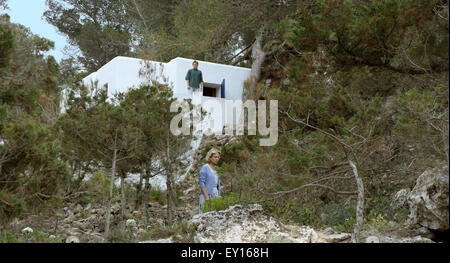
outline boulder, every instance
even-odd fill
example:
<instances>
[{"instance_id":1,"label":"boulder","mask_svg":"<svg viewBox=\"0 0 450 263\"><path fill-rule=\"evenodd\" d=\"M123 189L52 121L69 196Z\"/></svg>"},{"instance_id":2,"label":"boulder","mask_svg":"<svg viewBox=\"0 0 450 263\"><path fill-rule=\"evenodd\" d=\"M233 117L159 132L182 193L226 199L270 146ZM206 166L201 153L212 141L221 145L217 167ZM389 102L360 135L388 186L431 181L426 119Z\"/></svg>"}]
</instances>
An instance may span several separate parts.
<instances>
[{"instance_id":1,"label":"boulder","mask_svg":"<svg viewBox=\"0 0 450 263\"><path fill-rule=\"evenodd\" d=\"M318 241L318 235L312 228L304 226L296 226L284 225L275 218L264 212L260 204L244 205L238 205L232 206L225 210L210 212L194 215L187 225L196 227L196 234L194 238L194 242L201 243L254 243L277 242L314 243Z\"/></svg>"},{"instance_id":2,"label":"boulder","mask_svg":"<svg viewBox=\"0 0 450 263\"><path fill-rule=\"evenodd\" d=\"M448 164L442 164L435 168L427 170L420 175L416 182L415 186L410 193L408 197L408 203L410 208L410 212L408 222L411 225L420 225L432 230L445 231L449 229L449 183Z\"/></svg>"},{"instance_id":3,"label":"boulder","mask_svg":"<svg viewBox=\"0 0 450 263\"><path fill-rule=\"evenodd\" d=\"M351 234L349 233L340 233L338 234L334 234L328 235L324 237L325 241L329 243L339 243L350 239L351 238Z\"/></svg>"},{"instance_id":4,"label":"boulder","mask_svg":"<svg viewBox=\"0 0 450 263\"><path fill-rule=\"evenodd\" d=\"M27 227L23 229L22 230L21 232L26 234L31 233L33 233L33 229L29 227Z\"/></svg>"},{"instance_id":5,"label":"boulder","mask_svg":"<svg viewBox=\"0 0 450 263\"><path fill-rule=\"evenodd\" d=\"M408 205L408 197L411 191L409 188L405 188L407 189L402 189L395 194L391 202L390 206L395 210L409 206Z\"/></svg>"},{"instance_id":6,"label":"boulder","mask_svg":"<svg viewBox=\"0 0 450 263\"><path fill-rule=\"evenodd\" d=\"M74 236L69 236L65 241L65 243L80 243L80 241L78 237Z\"/></svg>"},{"instance_id":7,"label":"boulder","mask_svg":"<svg viewBox=\"0 0 450 263\"><path fill-rule=\"evenodd\" d=\"M409 236L398 235L401 233L395 233L391 232L389 233L383 232L383 233L375 231L362 231L360 237L362 241L363 239L365 243L434 243L431 239L418 235L412 235L412 233L411 232Z\"/></svg>"},{"instance_id":8,"label":"boulder","mask_svg":"<svg viewBox=\"0 0 450 263\"><path fill-rule=\"evenodd\" d=\"M365 243L380 243L380 241L378 237L376 236L370 236L365 239Z\"/></svg>"}]
</instances>

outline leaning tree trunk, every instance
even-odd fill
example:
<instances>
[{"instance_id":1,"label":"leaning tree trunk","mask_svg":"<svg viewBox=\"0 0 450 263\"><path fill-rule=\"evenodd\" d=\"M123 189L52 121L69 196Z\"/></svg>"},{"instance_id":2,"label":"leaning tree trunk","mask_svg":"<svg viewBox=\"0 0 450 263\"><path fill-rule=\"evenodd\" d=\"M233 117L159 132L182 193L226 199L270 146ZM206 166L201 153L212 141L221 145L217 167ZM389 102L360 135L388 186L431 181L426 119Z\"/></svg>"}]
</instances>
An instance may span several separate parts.
<instances>
[{"instance_id":1,"label":"leaning tree trunk","mask_svg":"<svg viewBox=\"0 0 450 263\"><path fill-rule=\"evenodd\" d=\"M250 82L250 90L247 92L244 91L244 96L243 101L247 100L250 94L251 95L255 93L256 87L257 82L259 81L261 76L262 66L266 58L266 54L263 49L264 34L265 30L263 26L259 31L255 41L252 47L252 52L251 56L252 58L252 62Z\"/></svg>"},{"instance_id":2,"label":"leaning tree trunk","mask_svg":"<svg viewBox=\"0 0 450 263\"><path fill-rule=\"evenodd\" d=\"M116 167L117 153L116 142L114 143L113 160L112 159L111 179L109 193L109 197L106 214L105 234L105 240L107 241L109 238L110 226L111 206L113 198L113 190L115 177Z\"/></svg>"},{"instance_id":3,"label":"leaning tree trunk","mask_svg":"<svg viewBox=\"0 0 450 263\"><path fill-rule=\"evenodd\" d=\"M362 181L358 173L357 167L356 166L353 161L349 160L349 163L352 168L355 179L357 184L358 192L356 211L356 222L352 236L352 242L354 243L358 243L360 242L359 235L360 237L360 232L362 228L364 220L363 214L364 204L364 186Z\"/></svg>"}]
</instances>

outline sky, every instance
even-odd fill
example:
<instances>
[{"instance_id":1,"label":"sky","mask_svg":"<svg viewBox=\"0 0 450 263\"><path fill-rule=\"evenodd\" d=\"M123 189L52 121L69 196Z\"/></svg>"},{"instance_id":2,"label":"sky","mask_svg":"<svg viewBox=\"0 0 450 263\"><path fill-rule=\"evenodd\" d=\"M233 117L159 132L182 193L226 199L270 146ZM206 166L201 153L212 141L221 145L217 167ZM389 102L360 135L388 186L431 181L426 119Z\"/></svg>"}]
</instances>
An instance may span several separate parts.
<instances>
[{"instance_id":1,"label":"sky","mask_svg":"<svg viewBox=\"0 0 450 263\"><path fill-rule=\"evenodd\" d=\"M29 28L33 33L46 38L54 42L56 47L47 54L53 55L58 62L64 57L63 52L64 47L68 45L66 37L65 37L58 33L55 27L47 23L45 19L42 17L44 12L46 8L45 0L8 0L7 3L10 9L5 12L9 14L11 22L21 24Z\"/></svg>"}]
</instances>

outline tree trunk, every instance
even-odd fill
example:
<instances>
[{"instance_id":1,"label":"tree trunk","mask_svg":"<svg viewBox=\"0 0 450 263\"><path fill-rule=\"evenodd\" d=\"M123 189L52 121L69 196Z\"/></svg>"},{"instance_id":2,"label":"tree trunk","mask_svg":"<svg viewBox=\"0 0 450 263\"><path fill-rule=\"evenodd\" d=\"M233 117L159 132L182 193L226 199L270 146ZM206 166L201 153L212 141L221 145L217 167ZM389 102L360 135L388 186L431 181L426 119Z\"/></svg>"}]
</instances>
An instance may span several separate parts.
<instances>
[{"instance_id":1,"label":"tree trunk","mask_svg":"<svg viewBox=\"0 0 450 263\"><path fill-rule=\"evenodd\" d=\"M142 191L144 176L145 172L143 169L140 174L139 182L137 186L136 193L135 208L133 209L138 210L139 210L142 204L143 198Z\"/></svg>"},{"instance_id":2,"label":"tree trunk","mask_svg":"<svg viewBox=\"0 0 450 263\"><path fill-rule=\"evenodd\" d=\"M150 183L149 182L150 178L149 169L146 169L145 174L145 180L144 195L144 199L143 197L144 203L145 213L147 220L148 223L149 221L149 212L148 208L149 200L149 194L151 187Z\"/></svg>"},{"instance_id":3,"label":"tree trunk","mask_svg":"<svg viewBox=\"0 0 450 263\"><path fill-rule=\"evenodd\" d=\"M349 163L352 168L355 178L357 184L358 192L356 211L356 222L352 236L352 242L354 243L358 243L360 242L359 238L360 234L364 221L363 213L364 205L364 186L362 181L359 175L358 176L358 171L356 165L352 162L354 161L349 160Z\"/></svg>"},{"instance_id":4,"label":"tree trunk","mask_svg":"<svg viewBox=\"0 0 450 263\"><path fill-rule=\"evenodd\" d=\"M124 220L125 214L126 199L125 196L125 184L124 182L125 178L124 174L122 174L121 179L121 216L122 220Z\"/></svg>"},{"instance_id":5,"label":"tree trunk","mask_svg":"<svg viewBox=\"0 0 450 263\"><path fill-rule=\"evenodd\" d=\"M250 90L247 92L244 91L244 101L248 99L249 95L253 95L256 89L256 85L260 79L261 76L262 66L265 60L266 56L266 54L263 49L264 34L265 30L263 26L259 31L255 41L252 47L252 55L251 53L252 61L251 73L250 86Z\"/></svg>"},{"instance_id":6,"label":"tree trunk","mask_svg":"<svg viewBox=\"0 0 450 263\"><path fill-rule=\"evenodd\" d=\"M172 201L172 175L171 170L169 167L171 166L170 159L170 148L169 133L167 133L166 144L167 142L167 153L165 162L166 164L166 184L167 192L166 190L167 208L167 222L169 227L173 226L172 225L173 218L172 209L173 204Z\"/></svg>"},{"instance_id":7,"label":"tree trunk","mask_svg":"<svg viewBox=\"0 0 450 263\"><path fill-rule=\"evenodd\" d=\"M111 178L109 193L109 197L106 214L106 218L105 235L105 239L107 242L109 238L110 226L111 206L113 198L113 191L115 176L116 168L117 152L116 143L115 141L113 156L111 174L110 178Z\"/></svg>"}]
</instances>

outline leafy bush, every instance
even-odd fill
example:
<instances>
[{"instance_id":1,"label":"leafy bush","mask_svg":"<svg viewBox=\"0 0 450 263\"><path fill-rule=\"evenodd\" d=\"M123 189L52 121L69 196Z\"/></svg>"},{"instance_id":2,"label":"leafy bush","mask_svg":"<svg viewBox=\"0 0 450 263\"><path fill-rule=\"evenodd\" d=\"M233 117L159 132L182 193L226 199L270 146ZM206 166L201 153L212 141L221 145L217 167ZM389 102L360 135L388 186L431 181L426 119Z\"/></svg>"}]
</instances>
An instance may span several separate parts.
<instances>
[{"instance_id":1,"label":"leafy bush","mask_svg":"<svg viewBox=\"0 0 450 263\"><path fill-rule=\"evenodd\" d=\"M12 218L16 217L22 214L25 209L25 205L24 200L18 198L14 195L6 192L0 192L0 222Z\"/></svg>"},{"instance_id":2,"label":"leafy bush","mask_svg":"<svg viewBox=\"0 0 450 263\"><path fill-rule=\"evenodd\" d=\"M397 222L401 222L401 223L406 221L409 215L409 211L410 212L408 208L401 208L399 211L394 214L394 220Z\"/></svg>"},{"instance_id":3,"label":"leafy bush","mask_svg":"<svg viewBox=\"0 0 450 263\"><path fill-rule=\"evenodd\" d=\"M37 230L33 230L33 232L26 232L21 234L22 236L22 238L20 240L21 243L23 239L24 242L31 243L52 243L56 241L52 239L51 240L49 234Z\"/></svg>"},{"instance_id":4,"label":"leafy bush","mask_svg":"<svg viewBox=\"0 0 450 263\"><path fill-rule=\"evenodd\" d=\"M205 202L203 212L216 211L224 210L231 206L232 206L238 203L238 199L236 195L235 194L232 194L221 197L218 197L210 199L210 200Z\"/></svg>"},{"instance_id":5,"label":"leafy bush","mask_svg":"<svg viewBox=\"0 0 450 263\"><path fill-rule=\"evenodd\" d=\"M105 175L102 171L96 171L89 180L85 183L85 187L88 193L87 195L83 196L86 199L81 201L90 202L101 202L106 201L109 195L109 191L110 183L111 181L109 177Z\"/></svg>"},{"instance_id":6,"label":"leafy bush","mask_svg":"<svg viewBox=\"0 0 450 263\"><path fill-rule=\"evenodd\" d=\"M161 204L162 205L166 204L166 192L161 190L162 189L156 188L151 188L149 195L150 195L150 201L155 202L157 202Z\"/></svg>"},{"instance_id":7,"label":"leafy bush","mask_svg":"<svg viewBox=\"0 0 450 263\"><path fill-rule=\"evenodd\" d=\"M119 224L120 225L115 225L111 227L110 237L110 241L113 243L124 243L133 242L135 241L130 231L129 231Z\"/></svg>"},{"instance_id":8,"label":"leafy bush","mask_svg":"<svg viewBox=\"0 0 450 263\"><path fill-rule=\"evenodd\" d=\"M320 202L313 204L305 204L300 207L298 207L294 209L296 222L297 221L305 225L318 226L322 225L321 219L319 215L318 214L318 208L319 208L321 204Z\"/></svg>"},{"instance_id":9,"label":"leafy bush","mask_svg":"<svg viewBox=\"0 0 450 263\"><path fill-rule=\"evenodd\" d=\"M339 232L352 232L356 221L354 217L350 217L345 219L343 224L339 224L335 226L335 229Z\"/></svg>"},{"instance_id":10,"label":"leafy bush","mask_svg":"<svg viewBox=\"0 0 450 263\"><path fill-rule=\"evenodd\" d=\"M6 230L0 232L0 242L3 243L18 243L19 241L19 240L15 235L10 232Z\"/></svg>"},{"instance_id":11,"label":"leafy bush","mask_svg":"<svg viewBox=\"0 0 450 263\"><path fill-rule=\"evenodd\" d=\"M160 239L172 237L172 239L176 242L190 243L193 242L194 237L196 233L195 225L189 225L185 219L184 221L174 224L171 228L164 225L157 224L151 227L149 227L147 232L141 234L138 238L140 241Z\"/></svg>"},{"instance_id":12,"label":"leafy bush","mask_svg":"<svg viewBox=\"0 0 450 263\"><path fill-rule=\"evenodd\" d=\"M176 232L173 236L174 241L179 242L187 243L191 243L194 242L194 237L196 233L196 229L194 225L188 225L187 221L183 221L175 226L175 232Z\"/></svg>"},{"instance_id":13,"label":"leafy bush","mask_svg":"<svg viewBox=\"0 0 450 263\"><path fill-rule=\"evenodd\" d=\"M382 231L387 231L391 230L391 228L389 222L382 214L378 214L378 215L374 217L370 217L369 219L365 220L365 227L371 230L379 231L384 232Z\"/></svg>"},{"instance_id":14,"label":"leafy bush","mask_svg":"<svg viewBox=\"0 0 450 263\"><path fill-rule=\"evenodd\" d=\"M356 209L354 205L348 205L343 207L343 206L336 203L332 203L322 208L324 209L322 210L327 212L323 220L325 225L331 226L336 225L343 229L347 229L352 228L355 221Z\"/></svg>"}]
</instances>

